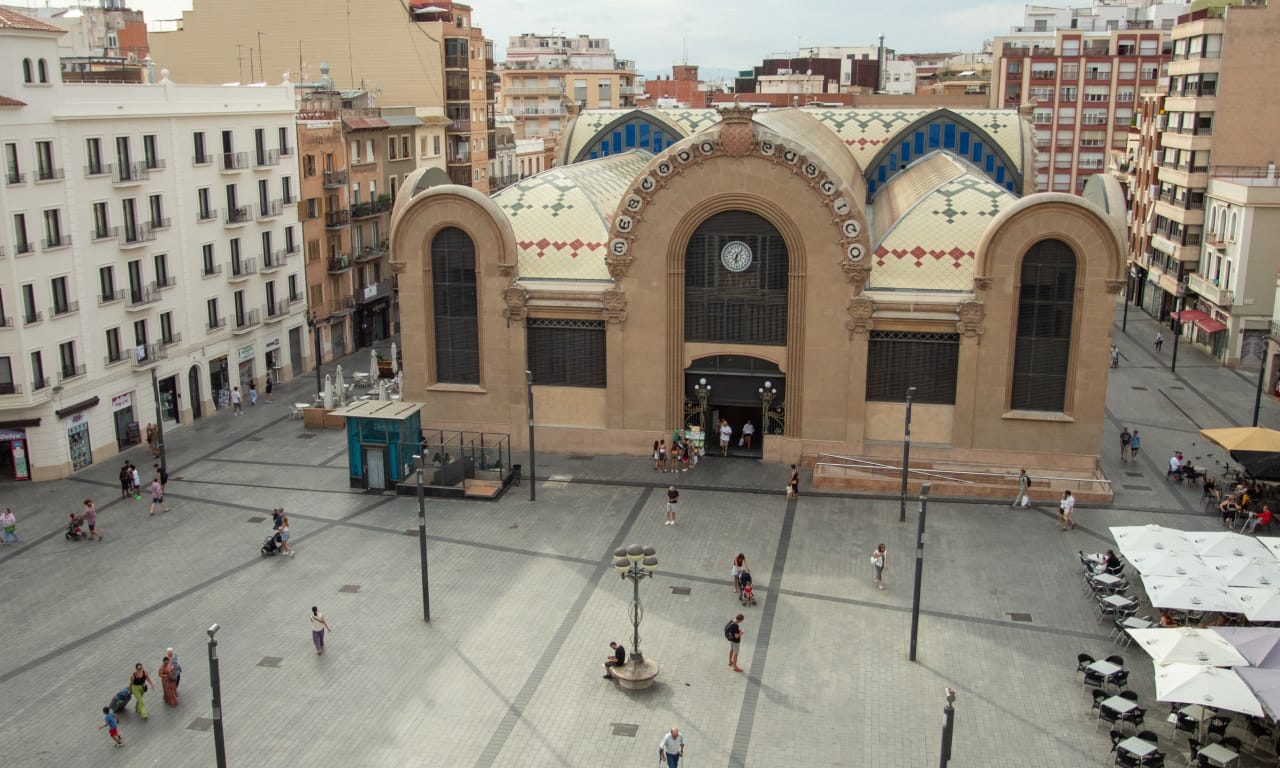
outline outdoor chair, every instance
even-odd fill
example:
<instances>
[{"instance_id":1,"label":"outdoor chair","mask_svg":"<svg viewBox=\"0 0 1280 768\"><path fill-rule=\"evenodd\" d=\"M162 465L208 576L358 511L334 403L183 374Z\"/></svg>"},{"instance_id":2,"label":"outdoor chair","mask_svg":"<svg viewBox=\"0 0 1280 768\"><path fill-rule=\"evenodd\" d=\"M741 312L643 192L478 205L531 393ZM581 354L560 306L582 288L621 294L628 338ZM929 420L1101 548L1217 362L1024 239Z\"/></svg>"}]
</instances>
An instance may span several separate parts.
<instances>
[{"instance_id":1,"label":"outdoor chair","mask_svg":"<svg viewBox=\"0 0 1280 768\"><path fill-rule=\"evenodd\" d=\"M1134 691L1125 689L1118 694L1121 698L1124 698L1130 701L1137 702L1139 698L1138 694Z\"/></svg>"},{"instance_id":2,"label":"outdoor chair","mask_svg":"<svg viewBox=\"0 0 1280 768\"><path fill-rule=\"evenodd\" d=\"M1239 753L1242 748L1241 740L1237 737L1231 736L1226 736L1219 741L1220 745L1235 752Z\"/></svg>"},{"instance_id":3,"label":"outdoor chair","mask_svg":"<svg viewBox=\"0 0 1280 768\"><path fill-rule=\"evenodd\" d=\"M1200 750L1204 745L1194 737L1190 737L1188 740L1188 745L1190 750L1188 760L1188 764L1189 766L1196 761Z\"/></svg>"},{"instance_id":4,"label":"outdoor chair","mask_svg":"<svg viewBox=\"0 0 1280 768\"><path fill-rule=\"evenodd\" d=\"M1124 657L1117 655L1112 655L1105 658L1105 662L1106 661L1120 667L1125 667L1125 662Z\"/></svg>"},{"instance_id":5,"label":"outdoor chair","mask_svg":"<svg viewBox=\"0 0 1280 768\"><path fill-rule=\"evenodd\" d=\"M1123 752L1116 750L1115 757L1113 765L1122 768L1140 768L1141 764L1138 758Z\"/></svg>"},{"instance_id":6,"label":"outdoor chair","mask_svg":"<svg viewBox=\"0 0 1280 768\"><path fill-rule=\"evenodd\" d=\"M1106 724L1112 726L1120 725L1122 719L1119 714L1111 710L1104 708L1099 708L1098 713L1098 719L1095 725L1095 731L1098 724Z\"/></svg>"},{"instance_id":7,"label":"outdoor chair","mask_svg":"<svg viewBox=\"0 0 1280 768\"><path fill-rule=\"evenodd\" d=\"M1105 690L1097 688L1095 688L1091 691L1092 701L1091 710L1099 710L1101 702L1110 695Z\"/></svg>"},{"instance_id":8,"label":"outdoor chair","mask_svg":"<svg viewBox=\"0 0 1280 768\"><path fill-rule=\"evenodd\" d=\"M1100 620L1109 617L1115 618L1120 613L1116 606L1106 602L1099 598L1097 602L1098 615Z\"/></svg>"},{"instance_id":9,"label":"outdoor chair","mask_svg":"<svg viewBox=\"0 0 1280 768\"><path fill-rule=\"evenodd\" d=\"M1130 672L1122 669L1111 676L1106 682L1119 688L1121 688L1127 684Z\"/></svg>"},{"instance_id":10,"label":"outdoor chair","mask_svg":"<svg viewBox=\"0 0 1280 768\"><path fill-rule=\"evenodd\" d=\"M1144 724L1144 719L1147 709L1139 707L1128 712L1121 718L1122 722L1130 724L1136 728Z\"/></svg>"},{"instance_id":11,"label":"outdoor chair","mask_svg":"<svg viewBox=\"0 0 1280 768\"><path fill-rule=\"evenodd\" d=\"M1222 717L1212 717L1207 726L1206 737L1211 739L1215 734L1221 740L1225 737L1226 731L1230 723L1230 718Z\"/></svg>"},{"instance_id":12,"label":"outdoor chair","mask_svg":"<svg viewBox=\"0 0 1280 768\"><path fill-rule=\"evenodd\" d=\"M1095 662L1094 657L1084 653L1077 654L1077 664L1076 673L1083 673L1087 666Z\"/></svg>"},{"instance_id":13,"label":"outdoor chair","mask_svg":"<svg viewBox=\"0 0 1280 768\"><path fill-rule=\"evenodd\" d=\"M1174 712L1174 728L1175 732L1181 731L1190 734L1196 734L1198 731L1198 722L1195 720L1180 713ZM1189 742L1195 745L1193 751L1198 751L1200 743L1194 739L1190 739ZM1175 708L1181 705L1175 704ZM1194 753L1192 757L1194 760Z\"/></svg>"},{"instance_id":14,"label":"outdoor chair","mask_svg":"<svg viewBox=\"0 0 1280 768\"><path fill-rule=\"evenodd\" d=\"M1148 730L1145 730L1137 733L1137 738L1154 744L1159 742L1158 735L1153 732Z\"/></svg>"},{"instance_id":15,"label":"outdoor chair","mask_svg":"<svg viewBox=\"0 0 1280 768\"><path fill-rule=\"evenodd\" d=\"M1126 738L1123 732L1113 728L1109 733L1112 745L1111 748L1112 753L1116 751L1118 744Z\"/></svg>"},{"instance_id":16,"label":"outdoor chair","mask_svg":"<svg viewBox=\"0 0 1280 768\"><path fill-rule=\"evenodd\" d=\"M1113 629L1109 636L1115 642L1127 645L1126 639L1131 641L1131 637L1128 633L1124 624L1125 618L1118 615L1113 618Z\"/></svg>"},{"instance_id":17,"label":"outdoor chair","mask_svg":"<svg viewBox=\"0 0 1280 768\"><path fill-rule=\"evenodd\" d=\"M1251 718L1246 723L1247 734L1253 738L1253 744L1251 749L1256 750L1260 741L1264 737L1270 739L1273 735L1272 729L1263 722L1255 718Z\"/></svg>"},{"instance_id":18,"label":"outdoor chair","mask_svg":"<svg viewBox=\"0 0 1280 768\"><path fill-rule=\"evenodd\" d=\"M1145 768L1164 768L1166 754L1158 750L1143 759L1139 764Z\"/></svg>"},{"instance_id":19,"label":"outdoor chair","mask_svg":"<svg viewBox=\"0 0 1280 768\"><path fill-rule=\"evenodd\" d=\"M1101 674L1091 670L1085 669L1083 684L1085 687L1092 686L1096 688L1103 687L1108 683L1106 677Z\"/></svg>"}]
</instances>

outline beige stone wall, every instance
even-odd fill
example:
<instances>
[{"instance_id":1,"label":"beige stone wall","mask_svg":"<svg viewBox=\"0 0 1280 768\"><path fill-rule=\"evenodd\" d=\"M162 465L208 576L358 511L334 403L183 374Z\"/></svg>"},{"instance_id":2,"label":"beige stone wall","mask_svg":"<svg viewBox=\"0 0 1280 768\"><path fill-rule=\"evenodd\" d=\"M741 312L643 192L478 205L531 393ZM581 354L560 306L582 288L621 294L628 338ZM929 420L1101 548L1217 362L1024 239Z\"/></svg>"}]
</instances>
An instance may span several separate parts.
<instances>
[{"instance_id":1,"label":"beige stone wall","mask_svg":"<svg viewBox=\"0 0 1280 768\"><path fill-rule=\"evenodd\" d=\"M1277 59L1276 46L1280 38L1280 4L1263 6L1233 7L1227 10L1217 89L1211 162L1213 166L1246 165L1256 166L1280 160L1280 133L1270 128L1280 122L1280 101L1270 96L1259 98L1260 94L1272 91Z\"/></svg>"}]
</instances>

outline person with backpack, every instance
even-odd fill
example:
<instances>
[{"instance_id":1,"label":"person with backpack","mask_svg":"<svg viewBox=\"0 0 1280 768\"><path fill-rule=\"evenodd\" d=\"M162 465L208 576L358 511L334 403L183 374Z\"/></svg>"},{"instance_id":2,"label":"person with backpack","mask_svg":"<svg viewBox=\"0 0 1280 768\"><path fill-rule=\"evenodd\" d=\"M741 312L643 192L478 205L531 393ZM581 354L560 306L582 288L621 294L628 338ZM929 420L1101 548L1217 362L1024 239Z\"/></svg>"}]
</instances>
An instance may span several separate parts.
<instances>
[{"instance_id":1,"label":"person with backpack","mask_svg":"<svg viewBox=\"0 0 1280 768\"><path fill-rule=\"evenodd\" d=\"M167 491L167 483L169 479L169 473L157 463L153 465L156 476L159 477L162 491Z\"/></svg>"},{"instance_id":2,"label":"person with backpack","mask_svg":"<svg viewBox=\"0 0 1280 768\"><path fill-rule=\"evenodd\" d=\"M725 637L729 642L730 646L729 655L729 666L736 672L740 672L744 671L738 665L740 642L743 633L740 625L744 620L744 614L738 614L725 625L724 630Z\"/></svg>"}]
</instances>

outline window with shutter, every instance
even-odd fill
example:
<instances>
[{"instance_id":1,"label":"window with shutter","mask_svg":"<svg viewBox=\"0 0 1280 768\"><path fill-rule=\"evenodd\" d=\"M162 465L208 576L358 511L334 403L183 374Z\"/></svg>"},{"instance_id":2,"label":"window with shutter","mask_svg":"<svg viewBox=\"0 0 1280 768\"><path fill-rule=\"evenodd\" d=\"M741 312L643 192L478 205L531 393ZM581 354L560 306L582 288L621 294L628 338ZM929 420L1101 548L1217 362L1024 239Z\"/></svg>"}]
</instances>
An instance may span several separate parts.
<instances>
[{"instance_id":1,"label":"window with shutter","mask_svg":"<svg viewBox=\"0 0 1280 768\"><path fill-rule=\"evenodd\" d=\"M1023 256L1010 406L1015 410L1061 412L1065 410L1066 387L1071 363L1070 356L1077 264L1076 255L1068 245L1058 240L1049 239L1037 243Z\"/></svg>"},{"instance_id":2,"label":"window with shutter","mask_svg":"<svg viewBox=\"0 0 1280 768\"><path fill-rule=\"evenodd\" d=\"M526 322L528 367L534 384L547 386L605 388L607 384L606 371L606 340L605 323L601 321L531 318Z\"/></svg>"},{"instance_id":3,"label":"window with shutter","mask_svg":"<svg viewBox=\"0 0 1280 768\"><path fill-rule=\"evenodd\" d=\"M869 340L867 370L867 401L905 402L908 388L916 387L913 397L914 402L954 405L959 354L959 334L890 331L872 331Z\"/></svg>"},{"instance_id":4,"label":"window with shutter","mask_svg":"<svg viewBox=\"0 0 1280 768\"><path fill-rule=\"evenodd\" d=\"M479 384L479 363L476 277L474 244L469 236L460 229L449 227L440 231L432 240L431 255L436 363L435 380L442 383Z\"/></svg>"},{"instance_id":5,"label":"window with shutter","mask_svg":"<svg viewBox=\"0 0 1280 768\"><path fill-rule=\"evenodd\" d=\"M788 296L788 252L782 236L774 226L759 215L744 211L728 211L712 216L700 225L688 241L685 257L685 341L754 344L778 346L786 345ZM749 258L743 258L730 269L722 262L722 250L731 243L736 243L739 255L747 252L739 247L744 243L749 250Z\"/></svg>"}]
</instances>

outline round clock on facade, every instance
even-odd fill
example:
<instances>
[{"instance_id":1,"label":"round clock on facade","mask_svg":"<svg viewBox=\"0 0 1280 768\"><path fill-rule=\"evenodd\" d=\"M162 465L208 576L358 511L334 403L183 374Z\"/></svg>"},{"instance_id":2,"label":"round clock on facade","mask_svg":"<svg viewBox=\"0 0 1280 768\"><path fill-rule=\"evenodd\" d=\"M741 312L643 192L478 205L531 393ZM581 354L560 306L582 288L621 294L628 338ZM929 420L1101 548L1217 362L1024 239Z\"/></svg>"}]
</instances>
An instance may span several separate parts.
<instances>
[{"instance_id":1,"label":"round clock on facade","mask_svg":"<svg viewBox=\"0 0 1280 768\"><path fill-rule=\"evenodd\" d=\"M742 241L736 240L728 243L723 247L721 254L722 263L725 268L733 272L742 272L752 264L753 254L749 245Z\"/></svg>"}]
</instances>

